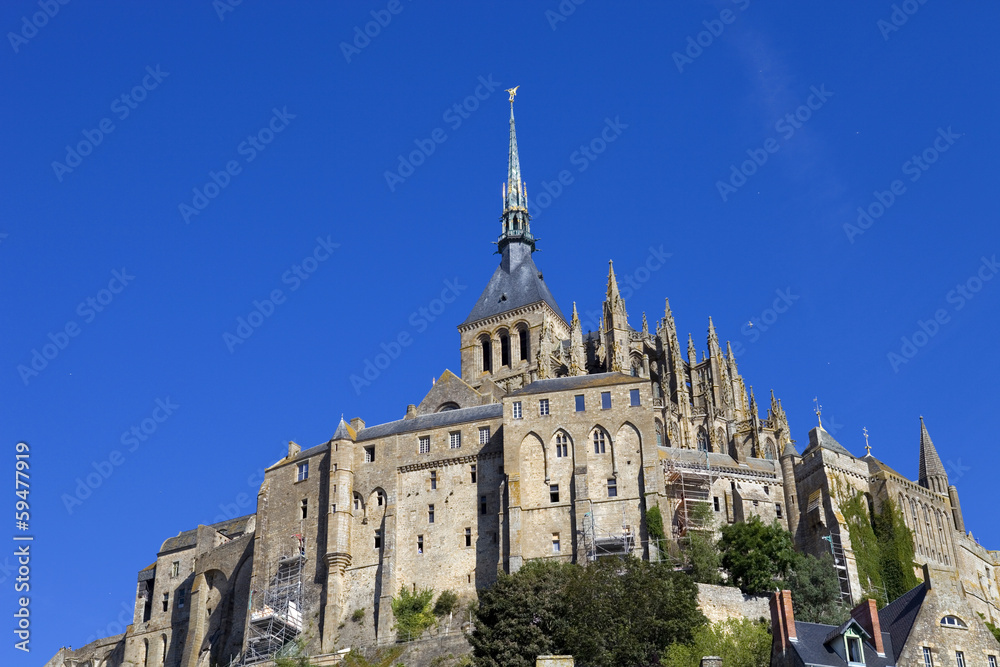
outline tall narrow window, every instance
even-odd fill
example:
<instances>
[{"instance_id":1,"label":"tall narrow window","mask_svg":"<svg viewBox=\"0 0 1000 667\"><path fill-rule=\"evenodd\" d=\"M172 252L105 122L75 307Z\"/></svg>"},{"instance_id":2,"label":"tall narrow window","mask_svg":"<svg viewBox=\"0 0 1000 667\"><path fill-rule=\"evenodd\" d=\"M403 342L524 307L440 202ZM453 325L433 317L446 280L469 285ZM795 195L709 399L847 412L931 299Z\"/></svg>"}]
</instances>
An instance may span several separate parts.
<instances>
[{"instance_id":1,"label":"tall narrow window","mask_svg":"<svg viewBox=\"0 0 1000 667\"><path fill-rule=\"evenodd\" d=\"M641 405L639 389L630 389L630 406L639 406Z\"/></svg>"},{"instance_id":2,"label":"tall narrow window","mask_svg":"<svg viewBox=\"0 0 1000 667\"><path fill-rule=\"evenodd\" d=\"M169 609L169 594L170 593L166 592L162 594L162 611L166 613Z\"/></svg>"},{"instance_id":3,"label":"tall narrow window","mask_svg":"<svg viewBox=\"0 0 1000 667\"><path fill-rule=\"evenodd\" d=\"M301 519L306 519L308 511L308 499L302 499L300 503L300 507Z\"/></svg>"},{"instance_id":4,"label":"tall narrow window","mask_svg":"<svg viewBox=\"0 0 1000 667\"><path fill-rule=\"evenodd\" d=\"M471 464L470 469L471 483L475 484L477 481L477 464Z\"/></svg>"},{"instance_id":5,"label":"tall narrow window","mask_svg":"<svg viewBox=\"0 0 1000 667\"><path fill-rule=\"evenodd\" d=\"M550 502L555 503L559 502L559 488L557 484L552 484L554 485L550 485Z\"/></svg>"},{"instance_id":6,"label":"tall narrow window","mask_svg":"<svg viewBox=\"0 0 1000 667\"><path fill-rule=\"evenodd\" d=\"M656 442L657 446L664 446L663 433L663 428L662 424L657 420L655 429L656 433Z\"/></svg>"},{"instance_id":7,"label":"tall narrow window","mask_svg":"<svg viewBox=\"0 0 1000 667\"><path fill-rule=\"evenodd\" d=\"M430 489L433 490L437 489L437 475L436 471L431 471L430 476Z\"/></svg>"},{"instance_id":8,"label":"tall narrow window","mask_svg":"<svg viewBox=\"0 0 1000 667\"><path fill-rule=\"evenodd\" d=\"M185 606L186 596L186 591L183 587L177 590L177 596L178 608L182 608Z\"/></svg>"},{"instance_id":9,"label":"tall narrow window","mask_svg":"<svg viewBox=\"0 0 1000 667\"><path fill-rule=\"evenodd\" d=\"M417 535L417 553L422 555L424 548L424 542L423 535Z\"/></svg>"},{"instance_id":10,"label":"tall narrow window","mask_svg":"<svg viewBox=\"0 0 1000 667\"><path fill-rule=\"evenodd\" d=\"M528 361L529 357L529 341L527 328L522 326L518 328L519 337L520 359L522 361Z\"/></svg>"},{"instance_id":11,"label":"tall narrow window","mask_svg":"<svg viewBox=\"0 0 1000 667\"><path fill-rule=\"evenodd\" d=\"M490 339L484 336L481 340L482 366L482 372L492 372L492 352Z\"/></svg>"},{"instance_id":12,"label":"tall narrow window","mask_svg":"<svg viewBox=\"0 0 1000 667\"><path fill-rule=\"evenodd\" d=\"M512 403L513 419L522 419L522 405L520 401L516 401Z\"/></svg>"},{"instance_id":13,"label":"tall narrow window","mask_svg":"<svg viewBox=\"0 0 1000 667\"><path fill-rule=\"evenodd\" d=\"M559 533L552 533L552 553L560 553L560 544Z\"/></svg>"},{"instance_id":14,"label":"tall narrow window","mask_svg":"<svg viewBox=\"0 0 1000 667\"><path fill-rule=\"evenodd\" d=\"M384 495L380 492L379 491L376 495L377 503L378 506L382 506L384 503L385 499Z\"/></svg>"},{"instance_id":15,"label":"tall narrow window","mask_svg":"<svg viewBox=\"0 0 1000 667\"><path fill-rule=\"evenodd\" d=\"M465 547L471 547L472 543L471 528L466 526L464 534L465 543Z\"/></svg>"},{"instance_id":16,"label":"tall narrow window","mask_svg":"<svg viewBox=\"0 0 1000 667\"><path fill-rule=\"evenodd\" d=\"M933 659L931 651L929 647L922 647L924 664L924 667L934 667Z\"/></svg>"},{"instance_id":17,"label":"tall narrow window","mask_svg":"<svg viewBox=\"0 0 1000 667\"><path fill-rule=\"evenodd\" d=\"M549 415L549 399L539 399L539 412L540 416L545 416Z\"/></svg>"},{"instance_id":18,"label":"tall narrow window","mask_svg":"<svg viewBox=\"0 0 1000 667\"><path fill-rule=\"evenodd\" d=\"M457 431L449 433L449 443L451 449L457 449L461 447L461 432Z\"/></svg>"},{"instance_id":19,"label":"tall narrow window","mask_svg":"<svg viewBox=\"0 0 1000 667\"><path fill-rule=\"evenodd\" d=\"M719 497L713 497L713 507L715 512L719 512L720 510L720 501Z\"/></svg>"},{"instance_id":20,"label":"tall narrow window","mask_svg":"<svg viewBox=\"0 0 1000 667\"><path fill-rule=\"evenodd\" d=\"M425 454L430 452L430 436L423 436L419 438L419 442L418 449L420 454Z\"/></svg>"},{"instance_id":21,"label":"tall narrow window","mask_svg":"<svg viewBox=\"0 0 1000 667\"><path fill-rule=\"evenodd\" d=\"M490 427L479 427L479 444L484 445L488 444L490 439Z\"/></svg>"},{"instance_id":22,"label":"tall narrow window","mask_svg":"<svg viewBox=\"0 0 1000 667\"><path fill-rule=\"evenodd\" d=\"M964 657L964 653L961 651L956 651L956 663L957 667L966 667L966 665Z\"/></svg>"},{"instance_id":23,"label":"tall narrow window","mask_svg":"<svg viewBox=\"0 0 1000 667\"><path fill-rule=\"evenodd\" d=\"M601 392L602 409L604 410L611 409L611 392Z\"/></svg>"},{"instance_id":24,"label":"tall narrow window","mask_svg":"<svg viewBox=\"0 0 1000 667\"><path fill-rule=\"evenodd\" d=\"M488 509L487 496L480 496L480 506L481 514L485 515L488 514Z\"/></svg>"},{"instance_id":25,"label":"tall narrow window","mask_svg":"<svg viewBox=\"0 0 1000 667\"><path fill-rule=\"evenodd\" d=\"M617 482L615 478L609 478L607 481L608 497L617 497Z\"/></svg>"},{"instance_id":26,"label":"tall narrow window","mask_svg":"<svg viewBox=\"0 0 1000 667\"><path fill-rule=\"evenodd\" d=\"M302 463L298 465L297 470L297 481L303 481L308 478L309 466L308 461Z\"/></svg>"},{"instance_id":27,"label":"tall narrow window","mask_svg":"<svg viewBox=\"0 0 1000 667\"><path fill-rule=\"evenodd\" d=\"M861 640L857 637L850 636L846 638L847 645L848 659L848 663L855 663L864 664L864 658L862 653ZM961 664L960 667L964 667Z\"/></svg>"},{"instance_id":28,"label":"tall narrow window","mask_svg":"<svg viewBox=\"0 0 1000 667\"><path fill-rule=\"evenodd\" d=\"M382 545L382 535L381 530L374 530L374 549L381 549Z\"/></svg>"},{"instance_id":29,"label":"tall narrow window","mask_svg":"<svg viewBox=\"0 0 1000 667\"><path fill-rule=\"evenodd\" d=\"M434 523L435 509L433 504L428 504L428 523Z\"/></svg>"},{"instance_id":30,"label":"tall narrow window","mask_svg":"<svg viewBox=\"0 0 1000 667\"><path fill-rule=\"evenodd\" d=\"M603 431L599 429L596 429L593 434L594 444L594 450L595 454L602 454L606 453L606 446L605 435Z\"/></svg>"},{"instance_id":31,"label":"tall narrow window","mask_svg":"<svg viewBox=\"0 0 1000 667\"><path fill-rule=\"evenodd\" d=\"M776 503L775 507L776 511L776 517L779 519L783 518L782 517L782 508L780 503Z\"/></svg>"},{"instance_id":32,"label":"tall narrow window","mask_svg":"<svg viewBox=\"0 0 1000 667\"><path fill-rule=\"evenodd\" d=\"M559 432L556 436L556 454L557 458L568 457L568 442L565 433Z\"/></svg>"},{"instance_id":33,"label":"tall narrow window","mask_svg":"<svg viewBox=\"0 0 1000 667\"><path fill-rule=\"evenodd\" d=\"M511 366L510 351L510 345L509 336L505 333L500 333L501 359L501 366Z\"/></svg>"}]
</instances>

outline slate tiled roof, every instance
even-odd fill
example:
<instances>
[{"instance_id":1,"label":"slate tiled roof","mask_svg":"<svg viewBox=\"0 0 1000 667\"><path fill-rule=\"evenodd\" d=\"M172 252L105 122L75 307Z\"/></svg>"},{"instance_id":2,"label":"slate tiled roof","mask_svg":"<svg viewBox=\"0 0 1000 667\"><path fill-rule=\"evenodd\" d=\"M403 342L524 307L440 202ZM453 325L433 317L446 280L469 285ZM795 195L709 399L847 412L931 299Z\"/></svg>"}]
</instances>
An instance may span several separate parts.
<instances>
[{"instance_id":1,"label":"slate tiled roof","mask_svg":"<svg viewBox=\"0 0 1000 667\"><path fill-rule=\"evenodd\" d=\"M619 372L603 373L538 380L526 386L511 393L511 396L525 395L543 393L581 389L595 387L635 383L641 381L641 379Z\"/></svg>"},{"instance_id":2,"label":"slate tiled roof","mask_svg":"<svg viewBox=\"0 0 1000 667\"><path fill-rule=\"evenodd\" d=\"M809 444L805 451L807 452L819 447L823 448L848 456L854 456L826 431L821 427L815 427L809 433Z\"/></svg>"},{"instance_id":3,"label":"slate tiled roof","mask_svg":"<svg viewBox=\"0 0 1000 667\"><path fill-rule=\"evenodd\" d=\"M484 405L445 411L386 423L365 428L358 433L356 440L360 442L403 433L425 430L461 423L499 418L503 413L503 404L496 403Z\"/></svg>"},{"instance_id":4,"label":"slate tiled roof","mask_svg":"<svg viewBox=\"0 0 1000 667\"><path fill-rule=\"evenodd\" d=\"M907 640L925 597L927 588L921 583L886 606L878 612L880 625L882 629L890 634L893 646L902 648Z\"/></svg>"},{"instance_id":5,"label":"slate tiled roof","mask_svg":"<svg viewBox=\"0 0 1000 667\"><path fill-rule=\"evenodd\" d=\"M462 324L467 324L538 302L545 302L565 323L565 318L531 257L531 252L527 245L513 242L502 251L510 256L504 257L467 318Z\"/></svg>"},{"instance_id":6,"label":"slate tiled roof","mask_svg":"<svg viewBox=\"0 0 1000 667\"><path fill-rule=\"evenodd\" d=\"M177 536L167 539L163 544L158 555L192 547L196 544L197 534L197 528L180 532ZM244 516L209 525L218 532L231 536L237 536L245 532L248 521L256 514L249 514Z\"/></svg>"},{"instance_id":7,"label":"slate tiled roof","mask_svg":"<svg viewBox=\"0 0 1000 667\"><path fill-rule=\"evenodd\" d=\"M819 665L833 667L847 667L848 663L833 650L828 640L832 632L839 630L836 626L795 621L795 627L798 640L790 645L797 654L803 665ZM890 667L895 665L895 659L893 655L888 649L884 657L879 657L873 645L867 641L863 641L863 647L866 667Z\"/></svg>"}]
</instances>

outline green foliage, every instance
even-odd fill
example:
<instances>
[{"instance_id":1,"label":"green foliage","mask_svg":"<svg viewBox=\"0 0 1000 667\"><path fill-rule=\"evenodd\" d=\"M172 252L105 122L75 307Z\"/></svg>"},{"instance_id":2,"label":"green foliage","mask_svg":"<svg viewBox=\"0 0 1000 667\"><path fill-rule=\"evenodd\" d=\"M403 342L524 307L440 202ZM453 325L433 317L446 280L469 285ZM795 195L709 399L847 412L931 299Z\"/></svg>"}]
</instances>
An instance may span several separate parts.
<instances>
[{"instance_id":1,"label":"green foliage","mask_svg":"<svg viewBox=\"0 0 1000 667\"><path fill-rule=\"evenodd\" d=\"M351 620L356 623L364 620L365 614L365 608L360 608L353 611L351 616Z\"/></svg>"},{"instance_id":2,"label":"green foliage","mask_svg":"<svg viewBox=\"0 0 1000 667\"><path fill-rule=\"evenodd\" d=\"M714 538L714 514L710 506L706 504L698 503L691 513L692 526L701 526L700 530L693 528L688 531L685 560L691 576L697 583L712 584L721 584L721 576L719 571L721 555L717 544Z\"/></svg>"},{"instance_id":3,"label":"green foliage","mask_svg":"<svg viewBox=\"0 0 1000 667\"><path fill-rule=\"evenodd\" d=\"M431 608L433 593L432 589L425 589L415 592L403 587L398 596L392 598L391 604L395 620L395 628L399 638L407 641L417 639L428 628L435 624L436 620Z\"/></svg>"},{"instance_id":4,"label":"green foliage","mask_svg":"<svg viewBox=\"0 0 1000 667\"><path fill-rule=\"evenodd\" d=\"M356 649L352 649L345 657L342 664L346 667L390 667L403 652L404 648L400 646L375 650L369 659L362 653Z\"/></svg>"},{"instance_id":5,"label":"green foliage","mask_svg":"<svg viewBox=\"0 0 1000 667\"><path fill-rule=\"evenodd\" d=\"M728 571L731 582L738 586L746 594L763 594L775 589L775 580L786 575L795 558L791 534L781 528L776 522L770 525L764 524L756 515L748 521L724 526L719 544L722 566Z\"/></svg>"},{"instance_id":6,"label":"green foliage","mask_svg":"<svg viewBox=\"0 0 1000 667\"><path fill-rule=\"evenodd\" d=\"M839 625L846 620L849 610L842 604L840 583L836 572L832 555L827 553L818 559L811 555L797 554L785 582L787 587L792 593L795 609L795 620L833 625Z\"/></svg>"},{"instance_id":7,"label":"green foliage","mask_svg":"<svg viewBox=\"0 0 1000 667\"><path fill-rule=\"evenodd\" d=\"M433 607L433 614L438 617L446 616L452 613L456 608L458 601L458 596L454 591L448 590L444 590L439 596Z\"/></svg>"},{"instance_id":8,"label":"green foliage","mask_svg":"<svg viewBox=\"0 0 1000 667\"><path fill-rule=\"evenodd\" d=\"M770 664L772 637L766 624L745 618L732 618L701 627L695 631L693 640L688 644L672 643L664 653L661 663L664 667L698 667L703 656L712 655L721 657L724 667L766 667Z\"/></svg>"},{"instance_id":9,"label":"green foliage","mask_svg":"<svg viewBox=\"0 0 1000 667\"><path fill-rule=\"evenodd\" d=\"M648 535L650 540L655 542L659 546L660 542L665 539L665 534L663 520L659 506L655 505L646 511L645 515Z\"/></svg>"},{"instance_id":10,"label":"green foliage","mask_svg":"<svg viewBox=\"0 0 1000 667\"><path fill-rule=\"evenodd\" d=\"M689 642L695 629L706 621L697 607L697 586L689 577L661 565L628 558L601 560L586 567L556 562L530 562L514 575L501 575L495 585L480 593L480 603L475 615L475 630L470 638L476 667L532 667L538 654L573 654L579 664L596 667L657 665L664 646L672 642Z\"/></svg>"},{"instance_id":11,"label":"green foliage","mask_svg":"<svg viewBox=\"0 0 1000 667\"><path fill-rule=\"evenodd\" d=\"M983 620L987 628L998 642L1000 642L1000 628L990 622L985 620L985 616L981 613L978 613Z\"/></svg>"},{"instance_id":12,"label":"green foliage","mask_svg":"<svg viewBox=\"0 0 1000 667\"><path fill-rule=\"evenodd\" d=\"M866 500L859 491L851 495L839 494L840 511L846 522L857 565L859 581L864 589L865 596L875 599L880 608L887 604L883 583L881 565L881 549L870 518Z\"/></svg>"},{"instance_id":13,"label":"green foliage","mask_svg":"<svg viewBox=\"0 0 1000 667\"><path fill-rule=\"evenodd\" d=\"M279 651L274 661L276 667L313 667L305 650L305 642L301 636L292 643L287 644Z\"/></svg>"}]
</instances>

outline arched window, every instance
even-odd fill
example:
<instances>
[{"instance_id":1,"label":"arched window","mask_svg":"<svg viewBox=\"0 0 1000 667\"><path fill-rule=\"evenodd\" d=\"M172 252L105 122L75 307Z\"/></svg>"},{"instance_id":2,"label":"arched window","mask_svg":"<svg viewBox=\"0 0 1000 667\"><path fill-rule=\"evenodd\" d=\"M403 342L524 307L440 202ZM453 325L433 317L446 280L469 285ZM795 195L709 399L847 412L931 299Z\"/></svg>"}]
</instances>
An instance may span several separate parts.
<instances>
[{"instance_id":1,"label":"arched window","mask_svg":"<svg viewBox=\"0 0 1000 667\"><path fill-rule=\"evenodd\" d=\"M657 419L655 423L656 435L656 442L657 446L664 446L664 441L663 424Z\"/></svg>"},{"instance_id":2,"label":"arched window","mask_svg":"<svg viewBox=\"0 0 1000 667\"><path fill-rule=\"evenodd\" d=\"M141 667L147 667L148 663L149 653L149 643L148 639L143 639L143 654L142 663Z\"/></svg>"},{"instance_id":3,"label":"arched window","mask_svg":"<svg viewBox=\"0 0 1000 667\"><path fill-rule=\"evenodd\" d=\"M773 460L775 457L775 446L773 441L771 438L767 438L764 445L764 458L766 459Z\"/></svg>"},{"instance_id":4,"label":"arched window","mask_svg":"<svg viewBox=\"0 0 1000 667\"><path fill-rule=\"evenodd\" d=\"M437 412L441 412L459 409L460 406L454 402L446 402L440 406L437 410Z\"/></svg>"},{"instance_id":5,"label":"arched window","mask_svg":"<svg viewBox=\"0 0 1000 667\"><path fill-rule=\"evenodd\" d=\"M519 325L517 329L518 333L520 358L521 361L528 361L530 349L529 344L529 336L527 327L523 325Z\"/></svg>"},{"instance_id":6,"label":"arched window","mask_svg":"<svg viewBox=\"0 0 1000 667\"><path fill-rule=\"evenodd\" d=\"M706 432L703 428L699 428L697 435L697 447L698 451L708 452L709 448L708 437Z\"/></svg>"},{"instance_id":7,"label":"arched window","mask_svg":"<svg viewBox=\"0 0 1000 667\"><path fill-rule=\"evenodd\" d=\"M963 629L967 629L967 624L957 617L953 615L945 615L941 620L940 625L946 627L959 628Z\"/></svg>"},{"instance_id":8,"label":"arched window","mask_svg":"<svg viewBox=\"0 0 1000 667\"><path fill-rule=\"evenodd\" d=\"M511 360L510 340L508 331L504 330L500 330L499 337L501 352L501 366L509 367L512 365Z\"/></svg>"},{"instance_id":9,"label":"arched window","mask_svg":"<svg viewBox=\"0 0 1000 667\"><path fill-rule=\"evenodd\" d=\"M489 337L484 335L480 339L482 359L482 372L492 372L492 345Z\"/></svg>"},{"instance_id":10,"label":"arched window","mask_svg":"<svg viewBox=\"0 0 1000 667\"><path fill-rule=\"evenodd\" d=\"M165 664L165 660L167 653L167 637L164 633L161 637L162 649L160 662L161 666Z\"/></svg>"}]
</instances>

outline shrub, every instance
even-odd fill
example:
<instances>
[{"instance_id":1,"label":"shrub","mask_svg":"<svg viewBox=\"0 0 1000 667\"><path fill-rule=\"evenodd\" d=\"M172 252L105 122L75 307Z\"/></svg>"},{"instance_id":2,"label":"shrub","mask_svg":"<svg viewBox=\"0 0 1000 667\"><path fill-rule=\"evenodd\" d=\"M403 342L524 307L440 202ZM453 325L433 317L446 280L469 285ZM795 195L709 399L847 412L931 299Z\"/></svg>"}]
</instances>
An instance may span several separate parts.
<instances>
[{"instance_id":1,"label":"shrub","mask_svg":"<svg viewBox=\"0 0 1000 667\"><path fill-rule=\"evenodd\" d=\"M450 590L444 590L438 597L433 608L433 614L438 617L446 616L452 613L457 606L458 600L457 594Z\"/></svg>"}]
</instances>

